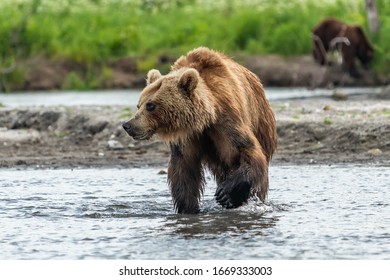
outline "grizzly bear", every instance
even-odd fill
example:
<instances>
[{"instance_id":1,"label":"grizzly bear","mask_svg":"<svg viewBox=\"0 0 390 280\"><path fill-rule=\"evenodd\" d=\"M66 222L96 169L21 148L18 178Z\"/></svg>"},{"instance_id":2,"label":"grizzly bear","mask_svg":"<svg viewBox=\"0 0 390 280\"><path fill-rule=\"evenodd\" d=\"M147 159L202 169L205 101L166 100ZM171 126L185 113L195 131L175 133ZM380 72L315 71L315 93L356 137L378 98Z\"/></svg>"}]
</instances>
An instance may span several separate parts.
<instances>
[{"instance_id":1,"label":"grizzly bear","mask_svg":"<svg viewBox=\"0 0 390 280\"><path fill-rule=\"evenodd\" d=\"M277 142L276 122L273 113L264 93L263 87L257 76L221 53L202 47L190 52L176 61L167 75L161 75L158 70L150 70L147 76L147 84L140 95L137 112L131 120L123 124L123 127L130 136L137 140L149 139L154 133L170 146L171 153L168 168L168 180L174 205L178 213L199 213L199 203L205 185L204 168L208 168L214 176L217 184L215 196L218 203L226 208L236 208L247 202L249 197L256 196L264 202L269 188L268 165L275 150Z\"/></svg>"},{"instance_id":2,"label":"grizzly bear","mask_svg":"<svg viewBox=\"0 0 390 280\"><path fill-rule=\"evenodd\" d=\"M312 53L315 60L322 65L328 64L327 52L336 51L340 51L343 61L343 68L349 72L352 77L360 77L360 74L357 69L355 63L355 58L359 59L365 69L369 69L370 63L374 56L374 49L368 40L360 26L352 25L348 25L339 20L332 18L326 18L317 25L312 31L312 37L313 49Z\"/></svg>"}]
</instances>

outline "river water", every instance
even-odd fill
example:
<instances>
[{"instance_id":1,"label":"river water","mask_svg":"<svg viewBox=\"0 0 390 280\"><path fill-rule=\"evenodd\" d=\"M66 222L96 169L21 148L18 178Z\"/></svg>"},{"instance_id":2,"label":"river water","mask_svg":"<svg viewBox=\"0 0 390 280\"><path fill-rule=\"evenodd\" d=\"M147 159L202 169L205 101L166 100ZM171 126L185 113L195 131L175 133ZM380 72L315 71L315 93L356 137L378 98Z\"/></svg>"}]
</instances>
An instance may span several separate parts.
<instances>
[{"instance_id":1,"label":"river water","mask_svg":"<svg viewBox=\"0 0 390 280\"><path fill-rule=\"evenodd\" d=\"M309 165L305 166L270 166L270 189L268 202L263 204L253 199L246 206L231 210L222 209L214 200L215 183L207 175L207 186L202 200L201 213L197 215L180 215L174 213L168 188L166 175L158 175L160 169L147 168L143 169L62 169L52 170L30 169L0 169L0 259L390 259L390 168L385 166L334 165Z\"/></svg>"},{"instance_id":2,"label":"river water","mask_svg":"<svg viewBox=\"0 0 390 280\"><path fill-rule=\"evenodd\" d=\"M60 91L52 92L48 91L36 92L6 93L0 93L0 104L9 107L51 106L89 106L93 105L102 106L112 106L117 105L132 106L136 106L140 94L140 90L110 90L106 91L87 91L83 92L75 91ZM267 98L271 101L307 98L312 98L329 97L333 94L333 90L322 89L290 88L265 88ZM382 88L342 88L341 90L351 96L356 96L369 94L374 95L381 92Z\"/></svg>"}]
</instances>

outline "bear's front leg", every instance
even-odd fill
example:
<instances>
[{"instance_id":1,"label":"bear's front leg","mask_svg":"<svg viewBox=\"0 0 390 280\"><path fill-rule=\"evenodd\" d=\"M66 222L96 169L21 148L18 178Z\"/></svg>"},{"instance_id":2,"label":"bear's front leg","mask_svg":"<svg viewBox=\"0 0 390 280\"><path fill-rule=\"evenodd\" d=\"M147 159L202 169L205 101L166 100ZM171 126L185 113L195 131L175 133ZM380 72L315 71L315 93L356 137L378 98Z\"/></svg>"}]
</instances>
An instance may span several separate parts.
<instances>
[{"instance_id":1,"label":"bear's front leg","mask_svg":"<svg viewBox=\"0 0 390 280\"><path fill-rule=\"evenodd\" d=\"M204 176L199 152L187 146L185 152L178 144L171 144L171 156L168 168L168 179L175 208L178 213L199 213L199 201L203 191L204 181Z\"/></svg>"},{"instance_id":2,"label":"bear's front leg","mask_svg":"<svg viewBox=\"0 0 390 280\"><path fill-rule=\"evenodd\" d=\"M218 203L227 208L236 208L247 202L249 197L256 194L264 203L268 190L268 164L265 155L259 150L252 150L241 154L239 165L228 170L222 181L218 183L218 187L215 194L216 199Z\"/></svg>"},{"instance_id":3,"label":"bear's front leg","mask_svg":"<svg viewBox=\"0 0 390 280\"><path fill-rule=\"evenodd\" d=\"M243 176L239 175L234 178L239 180L229 180L225 181L220 185L218 187L215 195L218 203L223 206L227 208L236 208L242 205L247 202L250 193L251 187L251 182L247 181L241 181L242 179L246 180L246 178L239 178Z\"/></svg>"}]
</instances>

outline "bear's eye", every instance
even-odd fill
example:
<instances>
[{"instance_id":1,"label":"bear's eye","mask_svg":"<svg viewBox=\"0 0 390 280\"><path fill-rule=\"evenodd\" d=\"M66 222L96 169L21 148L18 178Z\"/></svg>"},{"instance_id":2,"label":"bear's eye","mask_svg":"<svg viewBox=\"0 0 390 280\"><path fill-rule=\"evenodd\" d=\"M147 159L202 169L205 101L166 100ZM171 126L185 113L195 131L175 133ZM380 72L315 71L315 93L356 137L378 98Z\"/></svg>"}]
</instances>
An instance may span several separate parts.
<instances>
[{"instance_id":1,"label":"bear's eye","mask_svg":"<svg viewBox=\"0 0 390 280\"><path fill-rule=\"evenodd\" d=\"M154 106L156 105L150 102L149 102L147 103L146 104L146 109L149 113L150 112L154 111L156 106Z\"/></svg>"}]
</instances>

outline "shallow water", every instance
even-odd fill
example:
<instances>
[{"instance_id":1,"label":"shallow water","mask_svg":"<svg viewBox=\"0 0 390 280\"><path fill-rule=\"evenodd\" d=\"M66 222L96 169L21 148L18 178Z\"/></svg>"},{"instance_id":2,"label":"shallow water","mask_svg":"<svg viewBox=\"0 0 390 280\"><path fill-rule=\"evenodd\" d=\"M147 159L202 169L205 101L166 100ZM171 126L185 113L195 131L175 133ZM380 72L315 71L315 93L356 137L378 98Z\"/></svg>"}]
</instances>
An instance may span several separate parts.
<instances>
[{"instance_id":1,"label":"shallow water","mask_svg":"<svg viewBox=\"0 0 390 280\"><path fill-rule=\"evenodd\" d=\"M390 168L378 166L308 166L270 166L270 190L267 206L252 199L246 206L232 210L221 209L214 201L213 194L216 187L209 175L200 215L179 215L174 213L165 175L158 175L158 169L124 169L0 170L0 259L259 259L390 259Z\"/></svg>"}]
</instances>

